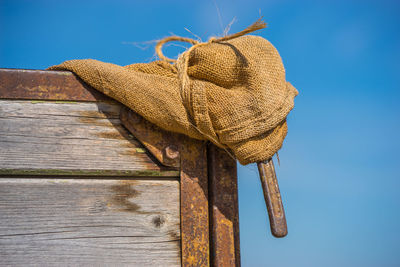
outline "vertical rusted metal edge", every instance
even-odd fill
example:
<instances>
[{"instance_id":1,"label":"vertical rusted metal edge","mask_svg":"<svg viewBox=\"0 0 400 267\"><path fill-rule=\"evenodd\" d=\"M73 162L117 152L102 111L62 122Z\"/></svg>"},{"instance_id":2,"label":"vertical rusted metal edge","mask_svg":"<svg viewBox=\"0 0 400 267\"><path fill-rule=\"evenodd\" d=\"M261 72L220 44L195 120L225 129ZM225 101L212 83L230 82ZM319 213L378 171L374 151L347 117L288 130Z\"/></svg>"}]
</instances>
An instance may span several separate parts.
<instances>
[{"instance_id":1,"label":"vertical rusted metal edge","mask_svg":"<svg viewBox=\"0 0 400 267\"><path fill-rule=\"evenodd\" d=\"M238 199L237 178L237 170L236 161L229 156L225 151L210 143L208 150L208 169L209 181L210 209L211 259L212 266L240 266L240 252L239 229Z\"/></svg>"},{"instance_id":2,"label":"vertical rusted metal edge","mask_svg":"<svg viewBox=\"0 0 400 267\"><path fill-rule=\"evenodd\" d=\"M180 148L181 160L181 179L180 183L181 189L181 240L182 266L210 266L209 233L209 219L208 186L206 144L200 141L188 138L184 138Z\"/></svg>"},{"instance_id":3,"label":"vertical rusted metal edge","mask_svg":"<svg viewBox=\"0 0 400 267\"><path fill-rule=\"evenodd\" d=\"M86 84L78 77L71 72L67 71L24 70L24 69L0 69L0 99L18 99L41 100L75 101L89 101L94 102L107 100L108 102L113 100Z\"/></svg>"}]
</instances>

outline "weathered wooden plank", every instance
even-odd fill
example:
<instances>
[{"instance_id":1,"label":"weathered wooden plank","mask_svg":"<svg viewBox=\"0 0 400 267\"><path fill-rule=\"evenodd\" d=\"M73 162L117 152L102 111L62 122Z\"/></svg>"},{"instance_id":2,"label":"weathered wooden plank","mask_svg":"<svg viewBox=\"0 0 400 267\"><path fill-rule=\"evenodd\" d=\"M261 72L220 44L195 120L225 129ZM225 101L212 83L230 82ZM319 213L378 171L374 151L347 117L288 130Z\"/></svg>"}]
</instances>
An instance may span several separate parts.
<instances>
[{"instance_id":1,"label":"weathered wooden plank","mask_svg":"<svg viewBox=\"0 0 400 267\"><path fill-rule=\"evenodd\" d=\"M130 176L162 176L175 177L179 176L178 171L160 166L151 159L142 145L138 143L121 124L119 119L120 105L116 103L96 102L98 103L68 102L0 100L0 174L4 175L8 174L51 175L107 175Z\"/></svg>"},{"instance_id":2,"label":"weathered wooden plank","mask_svg":"<svg viewBox=\"0 0 400 267\"><path fill-rule=\"evenodd\" d=\"M179 182L167 180L150 181L146 180L110 180L88 179L48 179L0 178L0 265L24 266L33 264L37 266L75 266L79 265L100 266L176 266L180 264Z\"/></svg>"}]
</instances>

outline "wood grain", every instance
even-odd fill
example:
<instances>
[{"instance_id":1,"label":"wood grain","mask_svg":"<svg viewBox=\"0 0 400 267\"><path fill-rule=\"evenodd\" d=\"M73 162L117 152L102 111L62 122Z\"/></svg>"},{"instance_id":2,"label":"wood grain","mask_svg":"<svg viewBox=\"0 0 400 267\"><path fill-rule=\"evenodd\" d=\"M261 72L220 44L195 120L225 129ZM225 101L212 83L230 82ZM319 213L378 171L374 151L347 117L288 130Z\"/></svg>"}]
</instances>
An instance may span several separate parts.
<instances>
[{"instance_id":1,"label":"wood grain","mask_svg":"<svg viewBox=\"0 0 400 267\"><path fill-rule=\"evenodd\" d=\"M108 176L112 175L123 176L154 176L175 177L179 176L178 171L162 167L151 159L142 145L138 143L120 123L119 116L121 105L114 102L76 102L0 100L0 175L25 175L91 175Z\"/></svg>"},{"instance_id":2,"label":"wood grain","mask_svg":"<svg viewBox=\"0 0 400 267\"><path fill-rule=\"evenodd\" d=\"M179 182L166 180L155 181L92 179L48 179L0 178L0 265L24 266L28 265L43 266L75 266L79 265L100 266L180 266Z\"/></svg>"}]
</instances>

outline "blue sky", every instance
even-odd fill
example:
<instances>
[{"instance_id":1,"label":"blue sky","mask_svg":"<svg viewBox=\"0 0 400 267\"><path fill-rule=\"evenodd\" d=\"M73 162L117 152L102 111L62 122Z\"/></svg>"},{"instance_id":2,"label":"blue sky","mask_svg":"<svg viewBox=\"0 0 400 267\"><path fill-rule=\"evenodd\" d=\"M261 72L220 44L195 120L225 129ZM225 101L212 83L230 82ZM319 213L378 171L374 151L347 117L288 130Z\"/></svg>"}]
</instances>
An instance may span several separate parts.
<instances>
[{"instance_id":1,"label":"blue sky","mask_svg":"<svg viewBox=\"0 0 400 267\"><path fill-rule=\"evenodd\" d=\"M0 0L0 68L15 68L42 69L69 59L91 58L122 65L140 62L148 62L154 59L153 43L143 43L173 34L191 37L185 27L205 40L210 36L221 34L224 27L236 16L231 32L239 31L256 20L261 12L269 28L257 33L271 41L280 52L287 72L287 78L299 91L295 108L288 118L289 132L283 148L279 153L281 165L276 167L288 219L289 235L283 239L275 239L270 235L265 206L255 165L239 166L239 196L242 266L400 266L400 170L399 149L400 113L399 109L400 59L400 1L291 1L287 0L241 1L236 0L178 1L10 1ZM170 46L165 49L168 56L173 57L183 51L181 47ZM215 3L221 14L219 19Z\"/></svg>"}]
</instances>

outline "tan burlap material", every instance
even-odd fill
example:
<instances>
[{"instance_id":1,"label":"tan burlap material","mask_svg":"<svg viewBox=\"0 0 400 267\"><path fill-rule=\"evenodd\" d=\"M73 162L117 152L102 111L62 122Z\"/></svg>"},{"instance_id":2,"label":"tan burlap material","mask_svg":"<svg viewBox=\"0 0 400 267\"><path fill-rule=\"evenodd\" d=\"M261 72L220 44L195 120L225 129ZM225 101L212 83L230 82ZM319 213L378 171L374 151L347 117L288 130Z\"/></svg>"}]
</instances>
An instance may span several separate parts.
<instances>
[{"instance_id":1,"label":"tan burlap material","mask_svg":"<svg viewBox=\"0 0 400 267\"><path fill-rule=\"evenodd\" d=\"M129 65L124 67L89 59L85 60L70 60L49 69L56 70L69 70L75 73L84 81L93 87L127 106L151 122L166 130L181 133L200 140L209 140L219 146L227 149L243 164L262 161L271 158L281 147L287 132L286 117L294 105L294 98L299 92L285 80L285 70L278 52L271 43L259 36L246 35L227 40L219 40L202 43L183 53L175 64L171 64L165 60Z\"/></svg>"}]
</instances>

